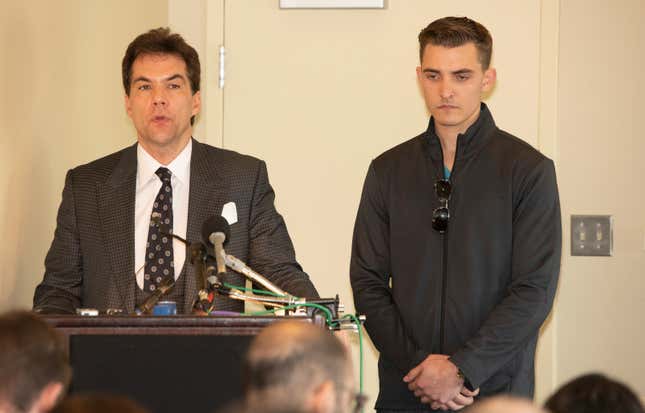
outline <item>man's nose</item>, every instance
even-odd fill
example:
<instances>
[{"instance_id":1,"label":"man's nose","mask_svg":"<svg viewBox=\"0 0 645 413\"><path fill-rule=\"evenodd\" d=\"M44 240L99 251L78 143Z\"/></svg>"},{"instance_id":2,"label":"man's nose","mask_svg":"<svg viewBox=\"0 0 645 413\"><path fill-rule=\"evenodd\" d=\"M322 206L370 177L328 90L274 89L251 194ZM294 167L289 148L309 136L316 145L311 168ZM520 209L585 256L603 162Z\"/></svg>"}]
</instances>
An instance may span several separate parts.
<instances>
[{"instance_id":1,"label":"man's nose","mask_svg":"<svg viewBox=\"0 0 645 413\"><path fill-rule=\"evenodd\" d=\"M154 88L153 93L153 104L156 106L165 106L167 103L167 97L164 89L162 88Z\"/></svg>"},{"instance_id":2,"label":"man's nose","mask_svg":"<svg viewBox=\"0 0 645 413\"><path fill-rule=\"evenodd\" d=\"M448 99L454 96L454 89L452 83L448 80L443 80L441 81L440 88L439 93L440 91L440 96L444 99Z\"/></svg>"}]
</instances>

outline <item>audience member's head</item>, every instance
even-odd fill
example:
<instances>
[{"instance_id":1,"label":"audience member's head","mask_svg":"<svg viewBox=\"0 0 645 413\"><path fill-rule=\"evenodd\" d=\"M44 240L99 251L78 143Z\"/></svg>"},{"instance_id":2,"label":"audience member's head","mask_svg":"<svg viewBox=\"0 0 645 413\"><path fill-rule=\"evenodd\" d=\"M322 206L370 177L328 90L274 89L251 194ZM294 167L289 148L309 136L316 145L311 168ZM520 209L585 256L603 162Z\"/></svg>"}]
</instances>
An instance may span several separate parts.
<instances>
[{"instance_id":1,"label":"audience member's head","mask_svg":"<svg viewBox=\"0 0 645 413\"><path fill-rule=\"evenodd\" d=\"M544 411L535 405L528 399L510 396L496 396L494 397L486 398L474 404L465 411L468 413L544 413Z\"/></svg>"},{"instance_id":2,"label":"audience member's head","mask_svg":"<svg viewBox=\"0 0 645 413\"><path fill-rule=\"evenodd\" d=\"M132 400L125 397L108 395L91 394L85 395L74 395L65 399L50 412L53 413L148 413L147 410Z\"/></svg>"},{"instance_id":3,"label":"audience member's head","mask_svg":"<svg viewBox=\"0 0 645 413\"><path fill-rule=\"evenodd\" d=\"M36 315L25 311L14 311L0 315L0 410L15 413L31 412L36 413L49 411L56 403L65 391L71 377L71 369L69 365L63 341L54 330Z\"/></svg>"},{"instance_id":4,"label":"audience member's head","mask_svg":"<svg viewBox=\"0 0 645 413\"><path fill-rule=\"evenodd\" d=\"M246 387L246 400L249 412L260 406L265 411L272 411L324 413L342 413L351 411L354 406L357 394L353 382L352 367L350 357L345 347L331 332L305 322L288 321L275 324L264 329L252 342L247 356L245 369Z\"/></svg>"},{"instance_id":5,"label":"audience member's head","mask_svg":"<svg viewBox=\"0 0 645 413\"><path fill-rule=\"evenodd\" d=\"M288 413L306 413L306 411L302 409L297 409L293 407L286 408L282 408L278 406L272 405L271 406L256 399L252 405L247 400L237 400L217 410L216 413ZM260 406L257 406L259 402Z\"/></svg>"},{"instance_id":6,"label":"audience member's head","mask_svg":"<svg viewBox=\"0 0 645 413\"><path fill-rule=\"evenodd\" d=\"M553 413L611 413L615 412L628 413L645 413L644 408L635 393L622 383L611 379L601 374L587 374L574 379L564 385L551 396L545 403L545 407Z\"/></svg>"}]
</instances>

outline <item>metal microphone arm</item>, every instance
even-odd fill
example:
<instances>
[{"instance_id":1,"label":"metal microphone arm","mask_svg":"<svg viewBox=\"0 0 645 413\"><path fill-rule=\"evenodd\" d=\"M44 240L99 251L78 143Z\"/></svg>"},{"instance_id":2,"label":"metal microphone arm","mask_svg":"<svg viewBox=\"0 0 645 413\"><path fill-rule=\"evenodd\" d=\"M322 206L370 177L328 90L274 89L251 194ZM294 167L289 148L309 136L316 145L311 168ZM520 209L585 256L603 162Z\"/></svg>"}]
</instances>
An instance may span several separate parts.
<instances>
[{"instance_id":1,"label":"metal microphone arm","mask_svg":"<svg viewBox=\"0 0 645 413\"><path fill-rule=\"evenodd\" d=\"M238 290L228 289L225 293L228 297L234 299L244 301L253 301L265 305L276 307L280 307L288 305L300 304L304 302L304 300L300 300L293 298L270 297L253 294L247 294L239 292Z\"/></svg>"},{"instance_id":2,"label":"metal microphone arm","mask_svg":"<svg viewBox=\"0 0 645 413\"><path fill-rule=\"evenodd\" d=\"M232 255L225 253L222 249L222 255L225 260L226 266L243 275L249 279L261 285L270 291L278 295L286 297L292 300L296 298L278 287L270 281L260 274L256 272L249 267L242 261Z\"/></svg>"},{"instance_id":3,"label":"metal microphone arm","mask_svg":"<svg viewBox=\"0 0 645 413\"><path fill-rule=\"evenodd\" d=\"M329 315L327 319L328 328L334 330L344 330L348 329L358 331L358 326L349 318L340 316L344 311L344 305L340 303L339 296L332 298L319 298L309 299L296 297L285 292L263 276L253 270L240 260L232 255L228 254L222 248L221 255L228 267L261 285L278 296L268 296L242 292L232 287L227 286L215 276L209 278L212 290L231 299L255 302L267 306L281 308L286 311L285 314L305 315L309 317L321 317L321 307L326 308ZM359 323L365 322L365 316L358 316Z\"/></svg>"},{"instance_id":4,"label":"metal microphone arm","mask_svg":"<svg viewBox=\"0 0 645 413\"><path fill-rule=\"evenodd\" d=\"M306 306L309 304L315 304L326 307L332 313L332 319L325 320L328 322L327 327L332 330L349 330L358 331L358 326L349 318L340 316L344 311L344 306L340 304L338 296L331 299L315 299L309 301L303 298L289 297L270 297L253 294L245 293L223 286L220 282L214 287L218 293L232 299L243 301L248 301L255 302L262 305L274 307L278 309L285 309L287 312L296 315L311 317L317 317L321 316L320 310ZM362 325L365 320L365 316L361 315L356 317ZM286 310L287 305L290 309Z\"/></svg>"}]
</instances>

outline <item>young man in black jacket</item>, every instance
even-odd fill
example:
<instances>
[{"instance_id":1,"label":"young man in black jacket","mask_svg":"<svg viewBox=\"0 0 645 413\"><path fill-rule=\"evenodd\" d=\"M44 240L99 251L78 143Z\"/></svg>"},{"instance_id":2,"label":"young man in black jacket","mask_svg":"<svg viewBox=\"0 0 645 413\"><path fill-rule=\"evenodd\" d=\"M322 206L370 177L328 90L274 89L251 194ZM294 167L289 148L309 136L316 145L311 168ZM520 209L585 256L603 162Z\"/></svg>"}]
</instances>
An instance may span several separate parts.
<instances>
[{"instance_id":1,"label":"young man in black jacket","mask_svg":"<svg viewBox=\"0 0 645 413\"><path fill-rule=\"evenodd\" d=\"M539 329L551 309L559 273L561 249L561 226L559 200L553 162L523 141L497 128L487 107L480 98L493 87L497 72L489 66L493 41L485 26L467 18L446 17L433 22L419 34L421 64L416 70L431 117L427 131L383 153L370 163L355 224L350 273L356 309L367 316L366 328L380 353L379 365L380 391L376 406L379 412L397 411L456 410L472 403L475 397L504 393L532 397L534 385L534 358Z\"/></svg>"}]
</instances>

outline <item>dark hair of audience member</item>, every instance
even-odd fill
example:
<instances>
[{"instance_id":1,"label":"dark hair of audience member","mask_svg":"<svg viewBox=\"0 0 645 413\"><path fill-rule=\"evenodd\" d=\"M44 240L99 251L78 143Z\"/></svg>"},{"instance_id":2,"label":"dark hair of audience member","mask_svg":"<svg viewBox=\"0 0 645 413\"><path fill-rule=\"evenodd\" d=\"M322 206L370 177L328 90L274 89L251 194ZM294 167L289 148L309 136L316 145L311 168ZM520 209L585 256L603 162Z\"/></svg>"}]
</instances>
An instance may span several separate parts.
<instances>
[{"instance_id":1,"label":"dark hair of audience member","mask_svg":"<svg viewBox=\"0 0 645 413\"><path fill-rule=\"evenodd\" d=\"M595 373L581 376L565 384L546 401L545 407L553 413L645 413L643 406L634 392L624 384L600 374Z\"/></svg>"},{"instance_id":2,"label":"dark hair of audience member","mask_svg":"<svg viewBox=\"0 0 645 413\"><path fill-rule=\"evenodd\" d=\"M218 409L214 413L285 413L308 413L303 409L299 409L292 406L284 407L280 406L280 407L268 405L256 406L250 405L244 401L237 400L226 405Z\"/></svg>"},{"instance_id":3,"label":"dark hair of audience member","mask_svg":"<svg viewBox=\"0 0 645 413\"><path fill-rule=\"evenodd\" d=\"M63 394L71 379L71 369L69 365L64 343L58 333L35 314L27 311L13 311L0 315L0 400L10 404L12 408L18 411L29 411L31 407L45 387L52 383L61 383L63 387Z\"/></svg>"}]
</instances>

